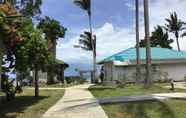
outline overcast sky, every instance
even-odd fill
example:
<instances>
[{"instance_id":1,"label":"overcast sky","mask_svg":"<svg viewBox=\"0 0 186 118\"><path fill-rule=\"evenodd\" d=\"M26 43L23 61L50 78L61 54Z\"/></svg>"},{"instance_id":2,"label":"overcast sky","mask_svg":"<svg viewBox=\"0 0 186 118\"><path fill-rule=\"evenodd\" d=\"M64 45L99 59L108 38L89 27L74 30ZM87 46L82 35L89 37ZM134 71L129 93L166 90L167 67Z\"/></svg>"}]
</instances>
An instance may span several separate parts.
<instances>
[{"instance_id":1,"label":"overcast sky","mask_svg":"<svg viewBox=\"0 0 186 118\"><path fill-rule=\"evenodd\" d=\"M98 55L97 59L98 61L119 51L127 49L127 48L134 47L135 43L135 24L134 4L134 0L92 0L92 4L93 24L94 33L96 33L97 37L97 51ZM60 21L62 25L68 29L67 33L64 39L59 39L57 47L57 58L61 59L70 64L70 68L64 73L67 75L72 75L76 74L74 70L75 68L86 69L91 69L92 57L91 53L78 49L73 48L73 44L74 45L78 44L78 40L79 34L83 32L84 30L88 29L88 20L87 15L85 12L75 5L74 5L72 0L43 0L43 4L42 9L43 15L50 16ZM169 17L169 13L176 11L178 14L179 18L186 21L186 0L150 0L150 26L151 32L157 24L161 25L165 24L165 18ZM139 0L141 5L140 8L140 34L141 40L144 36L143 15L143 8L142 4L143 0ZM181 49L186 51L186 39L180 39ZM176 50L176 46L174 42L173 46Z\"/></svg>"}]
</instances>

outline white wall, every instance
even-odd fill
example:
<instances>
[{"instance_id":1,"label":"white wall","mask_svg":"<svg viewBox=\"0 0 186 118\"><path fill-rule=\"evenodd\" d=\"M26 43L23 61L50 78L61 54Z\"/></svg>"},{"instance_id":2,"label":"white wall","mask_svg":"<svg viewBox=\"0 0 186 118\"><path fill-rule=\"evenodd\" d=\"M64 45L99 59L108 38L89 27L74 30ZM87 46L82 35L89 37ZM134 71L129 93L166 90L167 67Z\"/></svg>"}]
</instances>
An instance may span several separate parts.
<instances>
[{"instance_id":1,"label":"white wall","mask_svg":"<svg viewBox=\"0 0 186 118\"><path fill-rule=\"evenodd\" d=\"M152 72L156 73L151 75L153 75L153 79L157 80L168 79L173 79L177 81L184 80L184 78L186 74L186 64L163 64L159 65L152 66L156 68L152 68L152 70L156 70ZM121 66L114 66L111 64L105 64L105 69L106 73L105 77L110 80L111 77L113 81L114 80L117 80L126 79L130 81L134 80L135 76L136 70L135 66L127 66L129 67ZM142 73L145 74L145 67L143 66L141 70Z\"/></svg>"},{"instance_id":2,"label":"white wall","mask_svg":"<svg viewBox=\"0 0 186 118\"><path fill-rule=\"evenodd\" d=\"M168 77L178 81L181 80L183 80L186 74L186 64L170 64L172 65L168 64L170 65L161 65L160 68L162 71L167 72L168 72Z\"/></svg>"}]
</instances>

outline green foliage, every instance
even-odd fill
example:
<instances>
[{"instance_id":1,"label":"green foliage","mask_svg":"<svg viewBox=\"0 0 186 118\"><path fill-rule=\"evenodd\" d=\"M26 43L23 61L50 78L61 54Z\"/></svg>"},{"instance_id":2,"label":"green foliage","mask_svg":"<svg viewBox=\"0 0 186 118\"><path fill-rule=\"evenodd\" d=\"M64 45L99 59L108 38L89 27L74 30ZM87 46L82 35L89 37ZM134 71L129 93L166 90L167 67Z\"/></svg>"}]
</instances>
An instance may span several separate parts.
<instances>
[{"instance_id":1,"label":"green foliage","mask_svg":"<svg viewBox=\"0 0 186 118\"><path fill-rule=\"evenodd\" d=\"M4 4L8 2L12 6L19 12L23 15L26 16L30 17L41 14L41 10L40 8L42 4L42 0L2 0L4 1L0 1L0 3L3 3Z\"/></svg>"},{"instance_id":2,"label":"green foliage","mask_svg":"<svg viewBox=\"0 0 186 118\"><path fill-rule=\"evenodd\" d=\"M79 43L79 47L85 50L89 51L93 51L91 39L91 33L86 31L84 33L80 35ZM96 46L96 38L95 34L93 39L94 45L94 49Z\"/></svg>"},{"instance_id":3,"label":"green foliage","mask_svg":"<svg viewBox=\"0 0 186 118\"><path fill-rule=\"evenodd\" d=\"M68 85L69 84L82 84L86 82L86 80L82 78L76 77L66 77L65 79Z\"/></svg>"},{"instance_id":4,"label":"green foliage","mask_svg":"<svg viewBox=\"0 0 186 118\"><path fill-rule=\"evenodd\" d=\"M179 43L180 31L181 33L184 29L185 30L186 27L184 25L186 24L184 22L177 18L179 17L177 16L176 12L175 12L170 14L170 18L167 18L166 20L167 24L165 24L165 29L170 32L174 34L177 42L178 51L180 51L180 47ZM183 35L184 37L184 34Z\"/></svg>"},{"instance_id":5,"label":"green foliage","mask_svg":"<svg viewBox=\"0 0 186 118\"><path fill-rule=\"evenodd\" d=\"M8 80L8 75L7 77L4 73L2 76L2 91L6 94L6 98L8 102L9 101L13 99L14 99L16 91L14 86L13 85L14 80Z\"/></svg>"},{"instance_id":6,"label":"green foliage","mask_svg":"<svg viewBox=\"0 0 186 118\"><path fill-rule=\"evenodd\" d=\"M82 9L86 11L87 11L88 14L91 15L91 0L74 0L74 3Z\"/></svg>"},{"instance_id":7,"label":"green foliage","mask_svg":"<svg viewBox=\"0 0 186 118\"><path fill-rule=\"evenodd\" d=\"M65 35L65 33L67 29L60 25L60 21L59 23L58 21L47 16L45 18L41 19L41 20L37 27L42 30L45 35L45 37L47 40L51 40L53 42L57 40L59 38L63 38Z\"/></svg>"},{"instance_id":8,"label":"green foliage","mask_svg":"<svg viewBox=\"0 0 186 118\"><path fill-rule=\"evenodd\" d=\"M37 28L41 29L41 31L45 34L45 38L48 44L48 49L51 53L53 57L51 57L50 63L49 63L47 67L48 67L47 72L47 82L48 84L52 84L54 83L55 69L55 65L56 65L55 61L56 57L55 58L56 50L56 40L60 38L64 38L65 34L65 33L67 29L65 28L61 25L60 26L60 22L47 16L45 18L41 19L41 20L38 25Z\"/></svg>"},{"instance_id":9,"label":"green foliage","mask_svg":"<svg viewBox=\"0 0 186 118\"><path fill-rule=\"evenodd\" d=\"M164 31L164 30L161 26L157 25L159 26L155 27L155 31L152 32L151 41L151 47L155 47L159 46L163 48L167 48L171 49L173 48L169 45L172 43L173 43L173 39L169 39L169 36L167 31ZM146 43L145 40L141 40L140 45L140 47L146 47Z\"/></svg>"},{"instance_id":10,"label":"green foliage","mask_svg":"<svg viewBox=\"0 0 186 118\"><path fill-rule=\"evenodd\" d=\"M18 70L25 69L23 66L24 65L28 65L28 68L33 69L37 67L39 69L43 69L46 64L48 64L50 58L50 54L48 51L47 47L47 43L42 37L42 32L34 28L33 24L32 23L31 19L24 19L24 20L19 29L24 40L20 43L16 45L16 54L15 52L16 58L16 67Z\"/></svg>"},{"instance_id":11,"label":"green foliage","mask_svg":"<svg viewBox=\"0 0 186 118\"><path fill-rule=\"evenodd\" d=\"M174 33L176 38L180 37L179 36L179 32L185 29L184 28L183 25L184 27L184 22L179 19L178 18L177 13L175 12L170 14L170 18L167 18L165 19L167 23L168 24L164 24L166 25L166 29L170 32Z\"/></svg>"}]
</instances>

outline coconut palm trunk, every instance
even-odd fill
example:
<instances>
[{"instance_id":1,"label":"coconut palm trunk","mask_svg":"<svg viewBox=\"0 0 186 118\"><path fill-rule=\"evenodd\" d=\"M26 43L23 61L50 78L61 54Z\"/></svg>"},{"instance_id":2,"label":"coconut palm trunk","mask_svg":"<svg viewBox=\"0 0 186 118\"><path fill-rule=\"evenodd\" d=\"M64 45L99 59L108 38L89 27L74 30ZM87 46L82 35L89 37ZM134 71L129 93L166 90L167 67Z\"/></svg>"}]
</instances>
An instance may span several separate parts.
<instances>
[{"instance_id":1,"label":"coconut palm trunk","mask_svg":"<svg viewBox=\"0 0 186 118\"><path fill-rule=\"evenodd\" d=\"M139 82L141 78L140 65L140 56L139 41L139 0L135 0L136 12L136 82L138 83Z\"/></svg>"},{"instance_id":2,"label":"coconut palm trunk","mask_svg":"<svg viewBox=\"0 0 186 118\"><path fill-rule=\"evenodd\" d=\"M181 51L179 43L179 39L177 37L176 40L179 53Z\"/></svg>"},{"instance_id":3,"label":"coconut palm trunk","mask_svg":"<svg viewBox=\"0 0 186 118\"><path fill-rule=\"evenodd\" d=\"M176 38L177 46L179 53L181 51L179 41L179 33L177 31L175 34Z\"/></svg>"},{"instance_id":4,"label":"coconut palm trunk","mask_svg":"<svg viewBox=\"0 0 186 118\"><path fill-rule=\"evenodd\" d=\"M150 38L149 23L149 2L148 0L144 0L144 17L145 31L146 48L146 74L145 83L145 87L149 87L150 86L151 76L151 55L150 42Z\"/></svg>"},{"instance_id":5,"label":"coconut palm trunk","mask_svg":"<svg viewBox=\"0 0 186 118\"><path fill-rule=\"evenodd\" d=\"M93 82L95 82L96 76L96 48L95 50L96 46L93 45L95 45L93 40L93 36L92 25L91 12L88 12L89 20L89 25L91 36L91 41L92 47L93 51L92 49L93 57ZM91 8L90 7L90 9L91 9Z\"/></svg>"}]
</instances>

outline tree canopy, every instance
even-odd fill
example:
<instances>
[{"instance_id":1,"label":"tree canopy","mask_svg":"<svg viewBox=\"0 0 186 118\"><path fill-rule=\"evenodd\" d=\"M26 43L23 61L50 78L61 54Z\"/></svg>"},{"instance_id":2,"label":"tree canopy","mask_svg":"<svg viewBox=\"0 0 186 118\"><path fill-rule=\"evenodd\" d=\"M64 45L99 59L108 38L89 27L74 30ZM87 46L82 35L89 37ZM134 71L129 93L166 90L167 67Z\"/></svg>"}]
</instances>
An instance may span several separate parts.
<instances>
[{"instance_id":1,"label":"tree canopy","mask_svg":"<svg viewBox=\"0 0 186 118\"><path fill-rule=\"evenodd\" d=\"M155 27L153 33L152 31L152 36L150 37L151 41L151 47L155 47L159 46L163 48L167 48L172 49L171 45L169 44L173 43L173 39L170 39L167 31L165 31L162 27L158 25L159 26ZM145 40L141 40L140 43L140 47L146 47L146 43Z\"/></svg>"},{"instance_id":2,"label":"tree canopy","mask_svg":"<svg viewBox=\"0 0 186 118\"><path fill-rule=\"evenodd\" d=\"M16 11L20 13L24 16L32 17L33 16L41 14L41 10L40 8L42 4L42 0L0 0L0 4L2 5L7 4L11 5ZM7 9L9 9L9 7L4 7Z\"/></svg>"}]
</instances>

